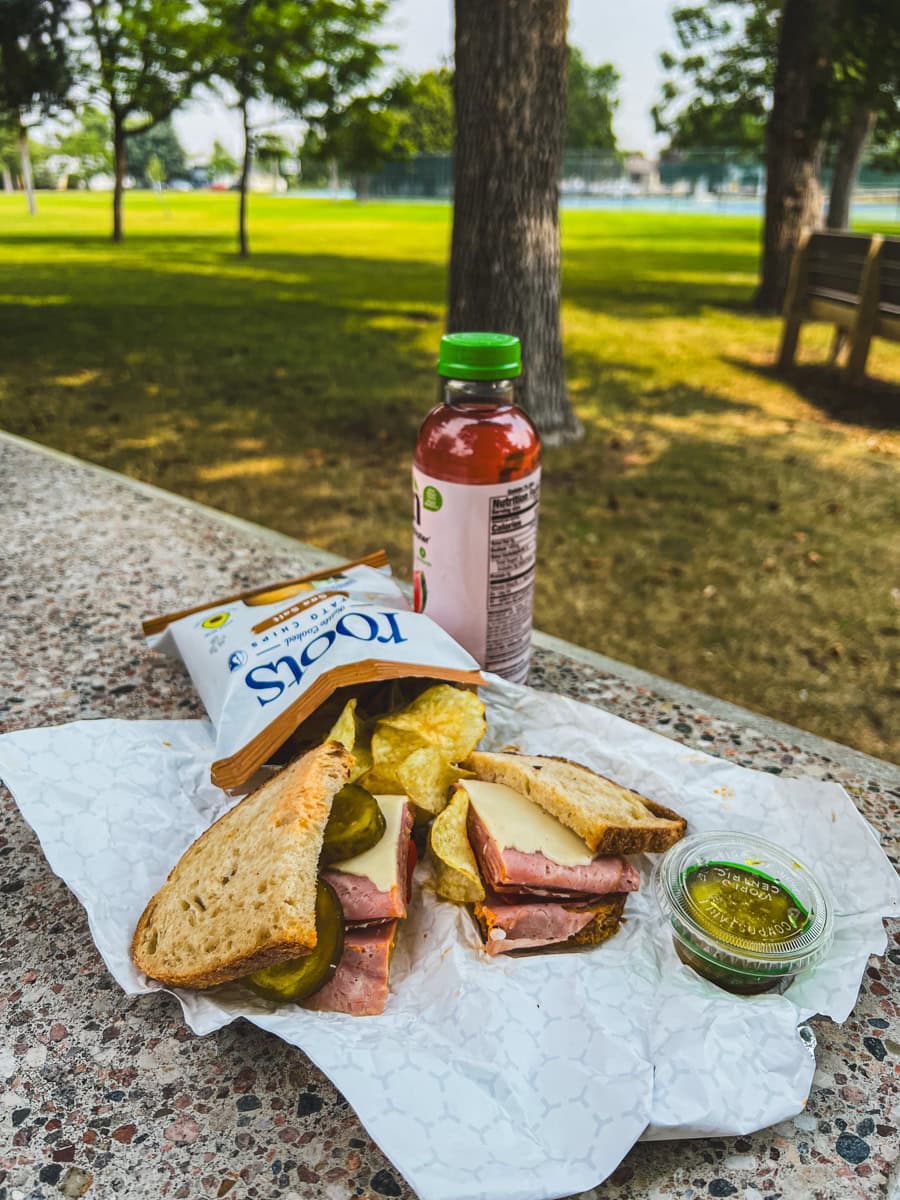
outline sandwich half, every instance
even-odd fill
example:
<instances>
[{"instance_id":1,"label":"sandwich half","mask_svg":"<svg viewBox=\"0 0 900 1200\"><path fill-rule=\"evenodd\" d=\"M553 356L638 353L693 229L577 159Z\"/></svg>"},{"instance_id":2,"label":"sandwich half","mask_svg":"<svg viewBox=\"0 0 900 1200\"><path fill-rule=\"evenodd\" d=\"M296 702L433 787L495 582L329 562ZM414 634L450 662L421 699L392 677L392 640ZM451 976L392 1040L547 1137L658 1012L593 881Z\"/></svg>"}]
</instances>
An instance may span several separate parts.
<instances>
[{"instance_id":1,"label":"sandwich half","mask_svg":"<svg viewBox=\"0 0 900 1200\"><path fill-rule=\"evenodd\" d=\"M388 971L399 920L406 915L414 852L410 836L413 820L412 808L405 796L362 797L380 812L376 844L348 859L332 863L322 847L333 848L332 806L350 776L354 758L340 743L329 741L292 762L218 820L188 848L144 911L132 939L132 956L139 969L168 986L202 989L230 981L242 981L270 998L306 1003L307 1007L362 1015L381 1013L388 995Z\"/></svg>"},{"instance_id":2,"label":"sandwich half","mask_svg":"<svg viewBox=\"0 0 900 1200\"><path fill-rule=\"evenodd\" d=\"M628 894L639 889L640 875L622 855L666 849L683 836L687 824L680 816L579 765L547 757L474 752L465 763L479 778L458 782L445 824L453 825L456 842L451 872L446 852L439 849L446 830L432 831L432 848L439 858L438 891L449 876L448 898L470 900L489 955L553 946L598 944L617 932ZM459 838L463 829L469 846L459 849ZM464 826L459 805L465 808Z\"/></svg>"},{"instance_id":3,"label":"sandwich half","mask_svg":"<svg viewBox=\"0 0 900 1200\"><path fill-rule=\"evenodd\" d=\"M345 922L343 952L333 977L306 1002L306 1007L321 1011L336 1011L359 1015L377 1015L383 1011L389 994L389 970L399 921L406 917L416 850L411 838L414 816L408 797L400 795L376 795L376 800L385 819L385 833L375 846L348 860L333 864L322 872L322 878L333 888L342 906Z\"/></svg>"},{"instance_id":4,"label":"sandwich half","mask_svg":"<svg viewBox=\"0 0 900 1200\"><path fill-rule=\"evenodd\" d=\"M140 917L130 948L135 964L149 976L169 986L204 989L310 953L318 944L315 915L319 857L333 797L349 779L354 759L338 742L327 742L291 763L222 816L187 849Z\"/></svg>"}]
</instances>

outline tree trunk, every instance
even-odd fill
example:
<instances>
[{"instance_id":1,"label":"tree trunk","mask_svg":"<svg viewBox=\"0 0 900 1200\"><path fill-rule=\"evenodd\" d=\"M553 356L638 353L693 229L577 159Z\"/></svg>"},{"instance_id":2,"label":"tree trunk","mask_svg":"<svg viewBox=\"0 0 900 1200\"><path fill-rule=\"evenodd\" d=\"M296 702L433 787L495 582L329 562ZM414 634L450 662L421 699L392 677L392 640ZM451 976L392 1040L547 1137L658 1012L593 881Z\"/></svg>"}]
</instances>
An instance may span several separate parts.
<instances>
[{"instance_id":1,"label":"tree trunk","mask_svg":"<svg viewBox=\"0 0 900 1200\"><path fill-rule=\"evenodd\" d=\"M12 193L14 190L13 178L9 168L5 162L0 167L0 175L2 175L3 189L5 193Z\"/></svg>"},{"instance_id":2,"label":"tree trunk","mask_svg":"<svg viewBox=\"0 0 900 1200\"><path fill-rule=\"evenodd\" d=\"M113 113L114 186L113 201L113 228L112 239L114 243L120 243L123 239L123 225L122 202L125 178L127 173L127 153L124 120L118 113Z\"/></svg>"},{"instance_id":3,"label":"tree trunk","mask_svg":"<svg viewBox=\"0 0 900 1200\"><path fill-rule=\"evenodd\" d=\"M239 256L248 258L249 248L246 225L247 209L247 191L252 160L252 140L249 122L248 100L245 96L241 101L240 108L242 118L244 145L240 179L239 218Z\"/></svg>"},{"instance_id":4,"label":"tree trunk","mask_svg":"<svg viewBox=\"0 0 900 1200\"><path fill-rule=\"evenodd\" d=\"M36 216L36 207L28 135L26 127L20 123L18 130L18 142L23 184L26 195L29 215Z\"/></svg>"},{"instance_id":5,"label":"tree trunk","mask_svg":"<svg viewBox=\"0 0 900 1200\"><path fill-rule=\"evenodd\" d=\"M837 151L831 185L827 219L828 229L844 230L849 227L850 204L865 147L874 130L877 117L868 102L858 101L854 106L842 131Z\"/></svg>"},{"instance_id":6,"label":"tree trunk","mask_svg":"<svg viewBox=\"0 0 900 1200\"><path fill-rule=\"evenodd\" d=\"M821 191L816 175L823 147L837 0L784 0L771 113L768 121L766 158L767 176L761 284L755 301L760 309L780 311L786 290L793 253L803 229L821 224Z\"/></svg>"},{"instance_id":7,"label":"tree trunk","mask_svg":"<svg viewBox=\"0 0 900 1200\"><path fill-rule=\"evenodd\" d=\"M560 326L559 180L566 121L567 0L456 0L454 207L450 270L449 329L512 333L522 339L523 377L518 397L548 441L560 441L576 436L581 429L566 396Z\"/></svg>"}]
</instances>

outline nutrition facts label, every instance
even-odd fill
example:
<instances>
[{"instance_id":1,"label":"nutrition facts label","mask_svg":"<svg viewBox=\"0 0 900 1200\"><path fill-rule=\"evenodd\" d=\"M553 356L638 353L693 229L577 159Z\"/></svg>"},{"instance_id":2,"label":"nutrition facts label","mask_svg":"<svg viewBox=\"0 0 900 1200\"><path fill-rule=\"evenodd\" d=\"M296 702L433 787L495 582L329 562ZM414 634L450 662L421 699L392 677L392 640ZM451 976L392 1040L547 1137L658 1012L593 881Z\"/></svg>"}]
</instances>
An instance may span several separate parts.
<instances>
[{"instance_id":1,"label":"nutrition facts label","mask_svg":"<svg viewBox=\"0 0 900 1200\"><path fill-rule=\"evenodd\" d=\"M522 479L489 485L464 485L432 478L414 468L414 590L416 611L430 616L474 656L480 665L514 682L524 682L528 674L540 483L540 469Z\"/></svg>"},{"instance_id":2,"label":"nutrition facts label","mask_svg":"<svg viewBox=\"0 0 900 1200\"><path fill-rule=\"evenodd\" d=\"M490 497L488 541L488 612L485 661L486 668L512 680L523 680L527 674L530 646L540 490L539 471L525 479L509 485L508 492Z\"/></svg>"}]
</instances>

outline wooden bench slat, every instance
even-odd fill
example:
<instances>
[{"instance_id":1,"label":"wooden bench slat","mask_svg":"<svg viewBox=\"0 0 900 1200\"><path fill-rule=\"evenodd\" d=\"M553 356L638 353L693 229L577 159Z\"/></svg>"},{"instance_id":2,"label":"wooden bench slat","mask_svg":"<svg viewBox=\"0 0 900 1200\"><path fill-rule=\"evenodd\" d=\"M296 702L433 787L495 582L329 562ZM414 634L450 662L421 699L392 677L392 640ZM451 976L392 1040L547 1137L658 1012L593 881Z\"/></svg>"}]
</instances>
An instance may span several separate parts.
<instances>
[{"instance_id":1,"label":"wooden bench slat","mask_svg":"<svg viewBox=\"0 0 900 1200\"><path fill-rule=\"evenodd\" d=\"M837 326L831 360L836 357L844 338L849 336L850 350L845 372L852 382L862 378L872 335L900 341L900 239L885 239L880 235L817 232L804 234L794 255L784 309L784 326L778 360L779 367L788 368L793 361L801 326L804 321L824 321Z\"/></svg>"}]
</instances>

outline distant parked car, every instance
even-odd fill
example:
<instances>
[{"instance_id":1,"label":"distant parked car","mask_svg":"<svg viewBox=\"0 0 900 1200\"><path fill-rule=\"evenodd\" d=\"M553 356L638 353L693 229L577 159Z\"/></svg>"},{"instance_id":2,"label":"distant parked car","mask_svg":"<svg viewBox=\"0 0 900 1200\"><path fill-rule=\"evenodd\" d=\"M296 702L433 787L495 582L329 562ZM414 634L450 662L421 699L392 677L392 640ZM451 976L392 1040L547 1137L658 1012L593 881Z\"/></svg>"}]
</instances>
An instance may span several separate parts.
<instances>
[{"instance_id":1,"label":"distant parked car","mask_svg":"<svg viewBox=\"0 0 900 1200\"><path fill-rule=\"evenodd\" d=\"M189 181L182 179L175 179L168 182L167 187L168 190L176 192L190 192L193 190L193 186Z\"/></svg>"}]
</instances>

